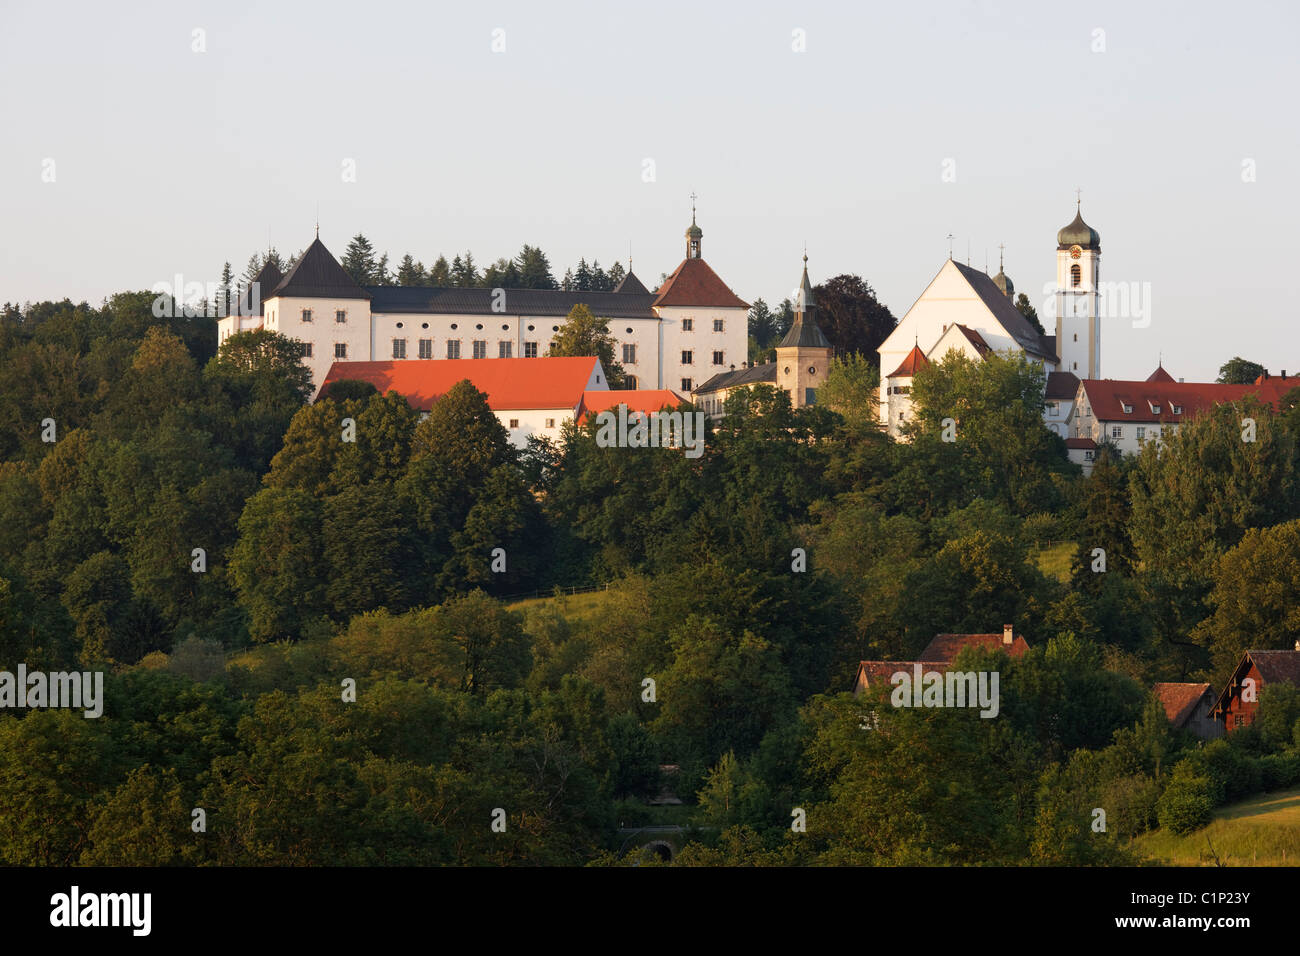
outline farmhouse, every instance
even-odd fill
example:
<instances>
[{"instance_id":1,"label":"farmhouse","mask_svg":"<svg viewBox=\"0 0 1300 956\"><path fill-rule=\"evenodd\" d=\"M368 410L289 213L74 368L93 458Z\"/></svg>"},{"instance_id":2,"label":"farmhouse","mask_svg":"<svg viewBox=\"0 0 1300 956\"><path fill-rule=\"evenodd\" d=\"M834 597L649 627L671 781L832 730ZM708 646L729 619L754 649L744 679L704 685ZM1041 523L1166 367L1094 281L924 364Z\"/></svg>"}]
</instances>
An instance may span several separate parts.
<instances>
[{"instance_id":1,"label":"farmhouse","mask_svg":"<svg viewBox=\"0 0 1300 956\"><path fill-rule=\"evenodd\" d=\"M1253 724L1258 707L1259 693L1267 684L1280 683L1300 685L1300 641L1296 641L1295 650L1247 650L1217 700L1211 712L1213 718L1222 723L1228 734Z\"/></svg>"},{"instance_id":2,"label":"farmhouse","mask_svg":"<svg viewBox=\"0 0 1300 956\"><path fill-rule=\"evenodd\" d=\"M1209 683L1185 683L1161 682L1154 685L1153 692L1160 701L1173 728L1189 730L1201 739L1213 739L1224 735L1224 726L1210 715L1216 700Z\"/></svg>"}]
</instances>

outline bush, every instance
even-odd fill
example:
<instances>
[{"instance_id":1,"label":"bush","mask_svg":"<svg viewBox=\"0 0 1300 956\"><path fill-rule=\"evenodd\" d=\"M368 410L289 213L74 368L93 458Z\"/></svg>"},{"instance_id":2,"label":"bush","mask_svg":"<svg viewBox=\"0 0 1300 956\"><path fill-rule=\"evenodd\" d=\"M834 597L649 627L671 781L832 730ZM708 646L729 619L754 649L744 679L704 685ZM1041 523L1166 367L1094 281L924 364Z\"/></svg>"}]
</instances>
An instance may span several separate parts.
<instances>
[{"instance_id":1,"label":"bush","mask_svg":"<svg viewBox=\"0 0 1300 956\"><path fill-rule=\"evenodd\" d=\"M1205 768L1212 784L1215 805L1232 803L1258 793L1263 790L1263 776L1259 761L1232 744L1225 737L1207 743L1202 753Z\"/></svg>"},{"instance_id":2,"label":"bush","mask_svg":"<svg viewBox=\"0 0 1300 956\"><path fill-rule=\"evenodd\" d=\"M1211 782L1208 777L1194 775L1190 772L1182 772L1187 764L1180 764L1157 804L1157 819L1162 828L1179 836L1186 835L1204 826L1210 822L1214 805Z\"/></svg>"},{"instance_id":3,"label":"bush","mask_svg":"<svg viewBox=\"0 0 1300 956\"><path fill-rule=\"evenodd\" d=\"M1260 767L1262 774L1264 791L1269 791L1288 788L1300 784L1300 752L1283 753L1267 755L1260 759Z\"/></svg>"}]
</instances>

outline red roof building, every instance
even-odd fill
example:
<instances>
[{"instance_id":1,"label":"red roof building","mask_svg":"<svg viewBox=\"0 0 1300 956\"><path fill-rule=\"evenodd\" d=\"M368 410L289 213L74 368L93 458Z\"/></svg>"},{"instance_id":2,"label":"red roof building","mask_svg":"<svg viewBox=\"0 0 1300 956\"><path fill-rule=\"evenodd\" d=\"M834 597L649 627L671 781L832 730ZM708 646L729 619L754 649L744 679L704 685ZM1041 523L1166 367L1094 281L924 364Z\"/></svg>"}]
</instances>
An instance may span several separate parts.
<instances>
[{"instance_id":1,"label":"red roof building","mask_svg":"<svg viewBox=\"0 0 1300 956\"><path fill-rule=\"evenodd\" d=\"M1300 640L1294 650L1247 650L1236 667L1231 678L1220 694L1211 711L1211 716L1222 723L1228 734L1254 723L1258 708L1260 691L1269 684L1282 683L1300 686Z\"/></svg>"},{"instance_id":2,"label":"red roof building","mask_svg":"<svg viewBox=\"0 0 1300 956\"><path fill-rule=\"evenodd\" d=\"M963 634L949 633L937 634L921 653L922 660L939 660L951 663L965 647L974 647L989 650L1002 650L1011 657L1020 657L1029 650L1029 646L1022 636L1014 635L1011 625L1006 625L1002 633Z\"/></svg>"},{"instance_id":3,"label":"red roof building","mask_svg":"<svg viewBox=\"0 0 1300 956\"><path fill-rule=\"evenodd\" d=\"M1223 725L1211 716L1215 700L1210 683L1177 683L1163 682L1154 684L1153 692L1164 708L1170 723L1175 729L1188 729L1202 739L1212 739L1224 735Z\"/></svg>"},{"instance_id":4,"label":"red roof building","mask_svg":"<svg viewBox=\"0 0 1300 956\"><path fill-rule=\"evenodd\" d=\"M680 306L730 308L748 309L749 305L733 293L702 258L686 258L663 283L653 303L653 307Z\"/></svg>"}]
</instances>

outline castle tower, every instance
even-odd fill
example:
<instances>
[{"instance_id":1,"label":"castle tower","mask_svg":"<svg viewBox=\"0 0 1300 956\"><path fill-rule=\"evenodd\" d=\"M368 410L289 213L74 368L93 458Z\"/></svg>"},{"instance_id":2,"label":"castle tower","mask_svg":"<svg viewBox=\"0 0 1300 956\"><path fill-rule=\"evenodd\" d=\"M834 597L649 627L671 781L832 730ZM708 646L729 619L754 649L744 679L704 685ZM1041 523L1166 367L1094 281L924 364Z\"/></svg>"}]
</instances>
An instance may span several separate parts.
<instances>
[{"instance_id":1,"label":"castle tower","mask_svg":"<svg viewBox=\"0 0 1300 956\"><path fill-rule=\"evenodd\" d=\"M776 349L777 363L776 385L790 393L792 405L797 408L815 404L815 392L827 375L833 348L816 323L814 316L816 305L808 275L805 254L803 272L795 306L795 318L789 330Z\"/></svg>"},{"instance_id":2,"label":"castle tower","mask_svg":"<svg viewBox=\"0 0 1300 956\"><path fill-rule=\"evenodd\" d=\"M1081 203L1078 203L1074 220L1058 232L1056 312L1056 341L1061 371L1073 373L1083 380L1101 378L1100 359L1099 282L1100 238L1098 232L1081 219Z\"/></svg>"}]
</instances>

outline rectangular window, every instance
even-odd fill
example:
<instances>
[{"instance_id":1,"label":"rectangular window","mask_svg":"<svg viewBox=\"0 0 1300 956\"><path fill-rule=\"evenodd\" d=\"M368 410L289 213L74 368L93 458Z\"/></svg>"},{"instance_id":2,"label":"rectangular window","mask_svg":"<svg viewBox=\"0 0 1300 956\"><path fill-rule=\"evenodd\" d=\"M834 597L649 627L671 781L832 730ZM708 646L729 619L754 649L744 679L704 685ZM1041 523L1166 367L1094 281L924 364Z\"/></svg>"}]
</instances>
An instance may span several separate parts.
<instances>
[{"instance_id":1,"label":"rectangular window","mask_svg":"<svg viewBox=\"0 0 1300 956\"><path fill-rule=\"evenodd\" d=\"M1116 439L1120 439L1122 436L1122 427L1117 425L1112 427L1112 438Z\"/></svg>"},{"instance_id":2,"label":"rectangular window","mask_svg":"<svg viewBox=\"0 0 1300 956\"><path fill-rule=\"evenodd\" d=\"M433 352L433 343L432 339L420 339L418 342L418 354L420 359L431 359Z\"/></svg>"},{"instance_id":3,"label":"rectangular window","mask_svg":"<svg viewBox=\"0 0 1300 956\"><path fill-rule=\"evenodd\" d=\"M337 359L347 359L347 345L344 343L335 343L334 348L334 357Z\"/></svg>"},{"instance_id":4,"label":"rectangular window","mask_svg":"<svg viewBox=\"0 0 1300 956\"><path fill-rule=\"evenodd\" d=\"M392 343L392 359L406 359L406 339L393 338Z\"/></svg>"},{"instance_id":5,"label":"rectangular window","mask_svg":"<svg viewBox=\"0 0 1300 956\"><path fill-rule=\"evenodd\" d=\"M713 332L724 332L724 319L713 319Z\"/></svg>"},{"instance_id":6,"label":"rectangular window","mask_svg":"<svg viewBox=\"0 0 1300 956\"><path fill-rule=\"evenodd\" d=\"M1059 411L1059 402L1047 402L1046 405L1046 410L1051 414L1057 414Z\"/></svg>"},{"instance_id":7,"label":"rectangular window","mask_svg":"<svg viewBox=\"0 0 1300 956\"><path fill-rule=\"evenodd\" d=\"M681 322L682 331L693 331L693 319L685 318Z\"/></svg>"},{"instance_id":8,"label":"rectangular window","mask_svg":"<svg viewBox=\"0 0 1300 956\"><path fill-rule=\"evenodd\" d=\"M686 393L689 393L692 389L692 379L688 378L681 378L681 390Z\"/></svg>"},{"instance_id":9,"label":"rectangular window","mask_svg":"<svg viewBox=\"0 0 1300 956\"><path fill-rule=\"evenodd\" d=\"M313 358L313 343L307 342L303 344L303 357L308 358Z\"/></svg>"},{"instance_id":10,"label":"rectangular window","mask_svg":"<svg viewBox=\"0 0 1300 956\"><path fill-rule=\"evenodd\" d=\"M336 310L336 323L342 324L346 322L346 310Z\"/></svg>"},{"instance_id":11,"label":"rectangular window","mask_svg":"<svg viewBox=\"0 0 1300 956\"><path fill-rule=\"evenodd\" d=\"M449 359L458 359L461 357L460 348L460 340L448 340L446 344L446 357Z\"/></svg>"},{"instance_id":12,"label":"rectangular window","mask_svg":"<svg viewBox=\"0 0 1300 956\"><path fill-rule=\"evenodd\" d=\"M625 381L626 389L634 391L638 389L638 381L636 377L630 375L625 377Z\"/></svg>"},{"instance_id":13,"label":"rectangular window","mask_svg":"<svg viewBox=\"0 0 1300 956\"><path fill-rule=\"evenodd\" d=\"M512 347L513 343L510 341L499 341L499 358L512 358Z\"/></svg>"},{"instance_id":14,"label":"rectangular window","mask_svg":"<svg viewBox=\"0 0 1300 956\"><path fill-rule=\"evenodd\" d=\"M524 358L536 358L538 355L538 342L524 342Z\"/></svg>"},{"instance_id":15,"label":"rectangular window","mask_svg":"<svg viewBox=\"0 0 1300 956\"><path fill-rule=\"evenodd\" d=\"M713 358L713 365L724 365L724 351L716 350L712 352Z\"/></svg>"},{"instance_id":16,"label":"rectangular window","mask_svg":"<svg viewBox=\"0 0 1300 956\"><path fill-rule=\"evenodd\" d=\"M545 421L545 427L549 429L555 428L555 418L547 418Z\"/></svg>"},{"instance_id":17,"label":"rectangular window","mask_svg":"<svg viewBox=\"0 0 1300 956\"><path fill-rule=\"evenodd\" d=\"M487 344L485 340L473 340L473 359L481 359L486 358L487 350Z\"/></svg>"},{"instance_id":18,"label":"rectangular window","mask_svg":"<svg viewBox=\"0 0 1300 956\"><path fill-rule=\"evenodd\" d=\"M1086 450L1084 456L1086 461L1093 461L1095 457L1095 453L1090 450Z\"/></svg>"},{"instance_id":19,"label":"rectangular window","mask_svg":"<svg viewBox=\"0 0 1300 956\"><path fill-rule=\"evenodd\" d=\"M519 428L519 419L509 419L509 426L511 429L515 429Z\"/></svg>"},{"instance_id":20,"label":"rectangular window","mask_svg":"<svg viewBox=\"0 0 1300 956\"><path fill-rule=\"evenodd\" d=\"M622 364L636 364L636 344L624 344L622 347Z\"/></svg>"},{"instance_id":21,"label":"rectangular window","mask_svg":"<svg viewBox=\"0 0 1300 956\"><path fill-rule=\"evenodd\" d=\"M690 350L683 350L681 353L681 364L688 365L693 364L693 352Z\"/></svg>"},{"instance_id":22,"label":"rectangular window","mask_svg":"<svg viewBox=\"0 0 1300 956\"><path fill-rule=\"evenodd\" d=\"M312 309L303 309L301 314L303 323L312 323Z\"/></svg>"},{"instance_id":23,"label":"rectangular window","mask_svg":"<svg viewBox=\"0 0 1300 956\"><path fill-rule=\"evenodd\" d=\"M1137 426L1136 431L1136 438L1140 441L1145 438L1145 427L1141 426Z\"/></svg>"},{"instance_id":24,"label":"rectangular window","mask_svg":"<svg viewBox=\"0 0 1300 956\"><path fill-rule=\"evenodd\" d=\"M1173 404L1171 407L1171 411L1176 415L1181 415L1183 412L1183 405Z\"/></svg>"}]
</instances>

